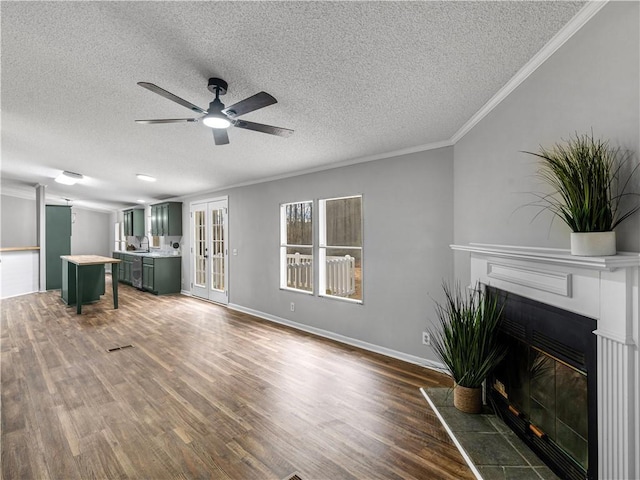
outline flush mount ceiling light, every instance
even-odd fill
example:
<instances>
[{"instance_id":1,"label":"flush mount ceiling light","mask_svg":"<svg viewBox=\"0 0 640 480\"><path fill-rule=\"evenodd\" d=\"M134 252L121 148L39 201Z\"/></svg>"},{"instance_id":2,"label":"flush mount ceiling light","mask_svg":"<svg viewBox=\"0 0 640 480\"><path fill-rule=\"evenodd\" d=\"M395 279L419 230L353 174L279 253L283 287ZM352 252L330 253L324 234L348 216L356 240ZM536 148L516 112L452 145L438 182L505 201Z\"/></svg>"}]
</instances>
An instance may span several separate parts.
<instances>
[{"instance_id":1,"label":"flush mount ceiling light","mask_svg":"<svg viewBox=\"0 0 640 480\"><path fill-rule=\"evenodd\" d=\"M142 204L146 203L146 201L141 199L137 199L139 200L136 200L136 202Z\"/></svg>"},{"instance_id":2,"label":"flush mount ceiling light","mask_svg":"<svg viewBox=\"0 0 640 480\"><path fill-rule=\"evenodd\" d=\"M83 180L83 175L76 173L67 171L63 171L62 173L55 178L55 182L67 185L73 185L78 182Z\"/></svg>"},{"instance_id":3,"label":"flush mount ceiling light","mask_svg":"<svg viewBox=\"0 0 640 480\"><path fill-rule=\"evenodd\" d=\"M149 182L155 182L156 180L156 178L148 175L142 174L137 174L136 177L141 180Z\"/></svg>"}]
</instances>

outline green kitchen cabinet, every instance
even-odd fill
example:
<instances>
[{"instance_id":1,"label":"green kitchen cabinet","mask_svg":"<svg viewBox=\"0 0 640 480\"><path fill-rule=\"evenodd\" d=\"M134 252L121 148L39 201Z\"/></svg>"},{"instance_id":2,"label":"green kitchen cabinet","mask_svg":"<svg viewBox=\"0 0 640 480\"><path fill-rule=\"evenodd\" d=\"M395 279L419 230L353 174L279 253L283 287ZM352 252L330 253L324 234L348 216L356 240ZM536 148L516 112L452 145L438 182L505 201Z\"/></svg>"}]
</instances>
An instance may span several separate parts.
<instances>
[{"instance_id":1,"label":"green kitchen cabinet","mask_svg":"<svg viewBox=\"0 0 640 480\"><path fill-rule=\"evenodd\" d=\"M126 236L131 236L132 234L132 223L133 211L131 210L127 210L123 212L123 235Z\"/></svg>"},{"instance_id":2,"label":"green kitchen cabinet","mask_svg":"<svg viewBox=\"0 0 640 480\"><path fill-rule=\"evenodd\" d=\"M46 205L45 216L45 247L46 277L46 290L61 289L62 285L62 262L61 255L71 255L71 233L72 215L70 206Z\"/></svg>"},{"instance_id":3,"label":"green kitchen cabinet","mask_svg":"<svg viewBox=\"0 0 640 480\"><path fill-rule=\"evenodd\" d=\"M145 235L144 209L131 209L123 211L124 236L134 236L141 237Z\"/></svg>"},{"instance_id":4,"label":"green kitchen cabinet","mask_svg":"<svg viewBox=\"0 0 640 480\"><path fill-rule=\"evenodd\" d=\"M155 281L154 283L155 267L155 260L152 258L143 258L142 273L142 284L143 290L154 292L155 288L154 289Z\"/></svg>"},{"instance_id":5,"label":"green kitchen cabinet","mask_svg":"<svg viewBox=\"0 0 640 480\"><path fill-rule=\"evenodd\" d=\"M118 268L118 276L117 281L124 282L125 280L124 263L124 259L125 255L119 252L113 252L112 257L116 259L121 259L120 268ZM116 279L111 279L114 280Z\"/></svg>"},{"instance_id":6,"label":"green kitchen cabinet","mask_svg":"<svg viewBox=\"0 0 640 480\"><path fill-rule=\"evenodd\" d=\"M87 265L82 267L82 305L96 302L100 300L100 296L105 294L105 269L103 263L98 265ZM76 305L77 301L76 294L76 266L64 259L62 261L62 279L61 296L63 301L68 305Z\"/></svg>"},{"instance_id":7,"label":"green kitchen cabinet","mask_svg":"<svg viewBox=\"0 0 640 480\"><path fill-rule=\"evenodd\" d=\"M166 202L159 204L151 205L151 232L153 236L182 236L182 202Z\"/></svg>"},{"instance_id":8,"label":"green kitchen cabinet","mask_svg":"<svg viewBox=\"0 0 640 480\"><path fill-rule=\"evenodd\" d=\"M181 257L173 256L169 257L143 257L143 276L142 281L144 290L159 295L175 293L179 293L181 289Z\"/></svg>"},{"instance_id":9,"label":"green kitchen cabinet","mask_svg":"<svg viewBox=\"0 0 640 480\"><path fill-rule=\"evenodd\" d=\"M131 285L131 272L133 260L133 256L129 255L119 252L113 252L112 257L121 260L120 266L118 269L118 281Z\"/></svg>"},{"instance_id":10,"label":"green kitchen cabinet","mask_svg":"<svg viewBox=\"0 0 640 480\"><path fill-rule=\"evenodd\" d=\"M122 262L121 263L121 270L122 274L120 276L120 281L127 284L131 285L132 281L131 280L133 257L132 255L121 254L121 258Z\"/></svg>"}]
</instances>

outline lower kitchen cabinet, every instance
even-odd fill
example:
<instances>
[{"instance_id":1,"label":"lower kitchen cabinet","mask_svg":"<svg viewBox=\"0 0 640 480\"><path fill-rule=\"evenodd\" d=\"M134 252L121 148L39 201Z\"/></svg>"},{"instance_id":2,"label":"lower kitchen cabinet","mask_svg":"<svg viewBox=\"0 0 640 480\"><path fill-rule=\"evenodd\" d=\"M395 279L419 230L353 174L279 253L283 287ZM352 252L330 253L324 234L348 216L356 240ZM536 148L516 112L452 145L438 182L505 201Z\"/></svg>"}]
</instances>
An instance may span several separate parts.
<instances>
[{"instance_id":1,"label":"lower kitchen cabinet","mask_svg":"<svg viewBox=\"0 0 640 480\"><path fill-rule=\"evenodd\" d=\"M82 304L87 304L96 302L100 300L100 296L105 294L105 268L103 263L99 265L86 265L82 267ZM62 276L61 299L68 305L76 305L77 301L76 292L76 268L80 268L72 264L65 259L62 259Z\"/></svg>"},{"instance_id":2,"label":"lower kitchen cabinet","mask_svg":"<svg viewBox=\"0 0 640 480\"><path fill-rule=\"evenodd\" d=\"M144 290L152 292L154 291L154 280L155 260L152 258L143 258L142 273L142 286Z\"/></svg>"},{"instance_id":3,"label":"lower kitchen cabinet","mask_svg":"<svg viewBox=\"0 0 640 480\"><path fill-rule=\"evenodd\" d=\"M131 285L131 278L132 268L133 256L118 252L114 252L111 257L122 260L118 269L118 281L127 284Z\"/></svg>"},{"instance_id":4,"label":"lower kitchen cabinet","mask_svg":"<svg viewBox=\"0 0 640 480\"><path fill-rule=\"evenodd\" d=\"M159 256L142 256L142 289L157 295L176 293L180 293L181 289L181 257L177 256L157 257ZM112 257L122 260L119 267L118 281L130 285L132 284L132 266L135 256L119 252L113 252Z\"/></svg>"},{"instance_id":5,"label":"lower kitchen cabinet","mask_svg":"<svg viewBox=\"0 0 640 480\"><path fill-rule=\"evenodd\" d=\"M121 281L130 285L132 282L132 270L133 256L129 255L122 255L122 267L123 272Z\"/></svg>"},{"instance_id":6,"label":"lower kitchen cabinet","mask_svg":"<svg viewBox=\"0 0 640 480\"><path fill-rule=\"evenodd\" d=\"M143 278L142 276L143 289L157 295L179 293L181 289L181 257L143 257Z\"/></svg>"}]
</instances>

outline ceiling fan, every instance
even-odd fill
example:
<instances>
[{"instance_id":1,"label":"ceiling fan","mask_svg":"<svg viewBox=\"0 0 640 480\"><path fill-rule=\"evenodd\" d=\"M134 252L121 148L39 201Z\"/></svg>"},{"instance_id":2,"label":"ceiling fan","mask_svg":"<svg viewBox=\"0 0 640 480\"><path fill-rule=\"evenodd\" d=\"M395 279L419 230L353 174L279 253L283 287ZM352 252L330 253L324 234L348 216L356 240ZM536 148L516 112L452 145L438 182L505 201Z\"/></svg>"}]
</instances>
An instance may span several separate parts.
<instances>
[{"instance_id":1,"label":"ceiling fan","mask_svg":"<svg viewBox=\"0 0 640 480\"><path fill-rule=\"evenodd\" d=\"M182 123L187 122L197 122L201 120L204 124L212 129L215 145L223 145L229 143L227 128L231 126L284 137L290 136L294 131L289 129L251 122L238 119L237 117L273 104L278 103L274 97L263 91L225 108L224 104L220 101L219 96L226 94L228 86L227 82L218 78L209 78L207 90L215 94L215 98L209 105L209 109L205 110L151 83L138 81L138 85L202 115L203 116L196 118L141 120L136 120L137 123L148 124Z\"/></svg>"}]
</instances>

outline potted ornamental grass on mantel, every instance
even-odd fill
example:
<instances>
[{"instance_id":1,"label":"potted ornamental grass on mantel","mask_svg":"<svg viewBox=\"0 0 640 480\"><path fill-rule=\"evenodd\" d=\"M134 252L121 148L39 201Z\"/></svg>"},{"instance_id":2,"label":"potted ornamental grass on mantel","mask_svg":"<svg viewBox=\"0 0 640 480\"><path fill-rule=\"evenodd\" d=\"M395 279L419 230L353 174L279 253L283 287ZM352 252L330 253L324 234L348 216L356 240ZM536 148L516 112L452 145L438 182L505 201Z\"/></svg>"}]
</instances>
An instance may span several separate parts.
<instances>
[{"instance_id":1,"label":"potted ornamental grass on mantel","mask_svg":"<svg viewBox=\"0 0 640 480\"><path fill-rule=\"evenodd\" d=\"M616 254L616 239L614 228L640 210L640 202L632 201L632 197L639 197L638 193L629 191L632 186L632 180L640 163L629 169L631 157L630 153L623 153L620 148L611 148L608 141L596 140L592 134L577 135L562 143L555 144L551 149L541 147L538 153L522 152L538 157L540 162L539 177L553 189L550 194L537 194L538 200L532 204L550 211L571 227L571 254L583 256L607 256Z\"/></svg>"},{"instance_id":2,"label":"potted ornamental grass on mantel","mask_svg":"<svg viewBox=\"0 0 640 480\"><path fill-rule=\"evenodd\" d=\"M502 311L498 304L498 297L487 295L479 283L463 292L459 282L452 287L443 282L445 298L443 303L436 302L435 308L440 329L430 331L435 353L446 366L454 380L454 405L457 409L467 413L480 413L482 409L482 384L487 377L506 355L506 347L499 339L498 332Z\"/></svg>"}]
</instances>

